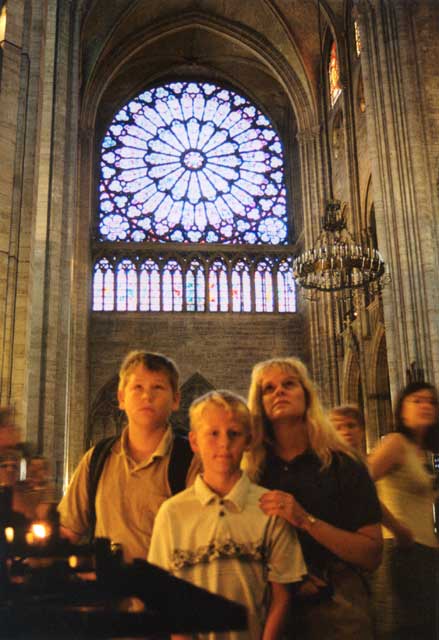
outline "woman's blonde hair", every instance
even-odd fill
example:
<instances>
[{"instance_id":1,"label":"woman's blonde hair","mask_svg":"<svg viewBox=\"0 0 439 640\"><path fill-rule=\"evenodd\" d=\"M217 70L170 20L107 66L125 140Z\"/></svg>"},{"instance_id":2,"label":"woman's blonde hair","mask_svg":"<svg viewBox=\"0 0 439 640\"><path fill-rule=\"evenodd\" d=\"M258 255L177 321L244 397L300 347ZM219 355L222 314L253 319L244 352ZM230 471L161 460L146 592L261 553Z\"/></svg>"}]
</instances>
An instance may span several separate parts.
<instances>
[{"instance_id":1,"label":"woman's blonde hair","mask_svg":"<svg viewBox=\"0 0 439 640\"><path fill-rule=\"evenodd\" d=\"M262 473L266 456L266 447L274 443L274 434L272 426L264 411L262 397L262 377L269 369L277 369L296 376L304 391L306 407L304 419L307 429L310 447L320 460L323 468L329 466L334 452L343 452L352 457L357 457L339 435L327 417L319 399L316 387L310 377L307 369L303 362L297 358L291 357L279 357L257 363L253 368L248 399L248 404L253 420L253 434L252 445L244 460L244 467L249 475L256 481Z\"/></svg>"}]
</instances>

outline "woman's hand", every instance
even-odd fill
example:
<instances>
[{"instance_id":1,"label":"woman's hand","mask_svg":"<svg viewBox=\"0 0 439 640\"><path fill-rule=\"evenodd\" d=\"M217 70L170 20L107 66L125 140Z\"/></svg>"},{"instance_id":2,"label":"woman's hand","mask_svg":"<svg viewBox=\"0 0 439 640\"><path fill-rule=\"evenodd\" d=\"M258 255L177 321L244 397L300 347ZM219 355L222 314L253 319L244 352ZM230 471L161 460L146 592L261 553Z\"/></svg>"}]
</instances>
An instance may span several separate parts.
<instances>
[{"instance_id":1,"label":"woman's hand","mask_svg":"<svg viewBox=\"0 0 439 640\"><path fill-rule=\"evenodd\" d=\"M281 517L290 522L293 526L301 528L307 516L306 512L296 500L292 494L278 490L272 490L262 495L259 501L260 507L266 515L273 515Z\"/></svg>"},{"instance_id":2,"label":"woman's hand","mask_svg":"<svg viewBox=\"0 0 439 640\"><path fill-rule=\"evenodd\" d=\"M381 526L377 523L366 525L353 532L341 529L314 517L307 513L291 494L277 490L272 490L262 495L259 501L261 509L268 515L280 516L296 527L305 531L319 543L341 559L345 561L370 571L376 570L381 560L382 544Z\"/></svg>"}]
</instances>

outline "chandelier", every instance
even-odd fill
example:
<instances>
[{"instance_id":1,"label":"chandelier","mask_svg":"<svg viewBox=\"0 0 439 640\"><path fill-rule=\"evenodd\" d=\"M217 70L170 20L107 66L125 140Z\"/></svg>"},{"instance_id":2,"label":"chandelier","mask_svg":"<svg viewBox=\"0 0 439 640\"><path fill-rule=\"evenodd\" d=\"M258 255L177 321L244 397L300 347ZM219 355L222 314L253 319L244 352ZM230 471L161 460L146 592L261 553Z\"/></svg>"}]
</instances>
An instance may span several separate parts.
<instances>
[{"instance_id":1,"label":"chandelier","mask_svg":"<svg viewBox=\"0 0 439 640\"><path fill-rule=\"evenodd\" d=\"M384 284L385 264L379 252L367 242L357 242L347 230L345 218L341 210L340 201L329 200L322 222L322 230L315 245L295 258L292 265L294 278L299 285L305 289L326 292L351 292L356 289L362 289L370 295L379 292Z\"/></svg>"},{"instance_id":2,"label":"chandelier","mask_svg":"<svg viewBox=\"0 0 439 640\"><path fill-rule=\"evenodd\" d=\"M292 261L293 275L298 285L308 291L307 298L316 299L317 292L338 292L337 300L349 300L349 307L346 317L347 322L352 321L357 315L356 308L370 302L373 297L380 293L383 287L390 279L383 259L378 250L374 248L367 233L363 233L360 241L355 240L347 229L345 217L341 209L341 202L334 199L333 190L331 153L329 147L328 107L325 86L325 71L321 19L321 0L317 1L317 25L320 49L322 98L323 104L324 144L326 151L329 193L326 209L322 221L322 229L314 247L305 250Z\"/></svg>"}]
</instances>

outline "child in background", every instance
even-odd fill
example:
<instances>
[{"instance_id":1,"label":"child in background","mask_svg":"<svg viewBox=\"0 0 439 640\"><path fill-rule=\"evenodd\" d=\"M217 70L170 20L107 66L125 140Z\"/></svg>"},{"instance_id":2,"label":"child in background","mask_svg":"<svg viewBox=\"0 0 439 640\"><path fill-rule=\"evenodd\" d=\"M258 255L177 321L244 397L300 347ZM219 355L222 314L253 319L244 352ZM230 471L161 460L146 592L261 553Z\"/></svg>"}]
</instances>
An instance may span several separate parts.
<instances>
[{"instance_id":1,"label":"child in background","mask_svg":"<svg viewBox=\"0 0 439 640\"><path fill-rule=\"evenodd\" d=\"M275 640L281 636L288 610L289 594L288 583L299 582L306 572L301 549L293 529L285 522L275 517L265 515L259 508L259 498L266 490L252 483L240 467L242 458L251 441L251 419L245 400L228 391L212 391L193 402L190 409L190 441L193 451L200 456L204 472L197 477L193 486L163 504L156 517L148 560L179 577L248 607L249 615L249 632L230 632L223 634L209 634L209 638Z\"/></svg>"},{"instance_id":2,"label":"child in background","mask_svg":"<svg viewBox=\"0 0 439 640\"><path fill-rule=\"evenodd\" d=\"M354 405L342 405L333 408L329 414L329 418L339 434L366 462L365 441L365 423L363 415L358 406ZM395 539L400 547L410 547L413 543L413 538L410 530L406 527L402 521L394 517L387 507L380 500L380 504L382 515L382 524L393 533Z\"/></svg>"},{"instance_id":3,"label":"child in background","mask_svg":"<svg viewBox=\"0 0 439 640\"><path fill-rule=\"evenodd\" d=\"M362 455L365 455L365 424L363 415L358 406L350 404L333 407L329 414L329 418L339 434L352 448Z\"/></svg>"}]
</instances>

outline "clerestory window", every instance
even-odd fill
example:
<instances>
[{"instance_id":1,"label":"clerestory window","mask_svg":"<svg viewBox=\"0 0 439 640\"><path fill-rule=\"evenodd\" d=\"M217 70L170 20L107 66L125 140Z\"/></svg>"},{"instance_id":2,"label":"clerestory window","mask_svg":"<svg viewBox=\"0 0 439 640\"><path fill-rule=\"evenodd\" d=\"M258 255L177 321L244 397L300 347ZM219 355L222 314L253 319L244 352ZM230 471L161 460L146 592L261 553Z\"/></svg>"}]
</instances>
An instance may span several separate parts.
<instances>
[{"instance_id":1,"label":"clerestory window","mask_svg":"<svg viewBox=\"0 0 439 640\"><path fill-rule=\"evenodd\" d=\"M328 69L329 86L330 102L332 108L334 106L339 96L341 95L342 89L340 77L340 71L338 53L337 49L337 45L334 40L331 45L329 58Z\"/></svg>"}]
</instances>

